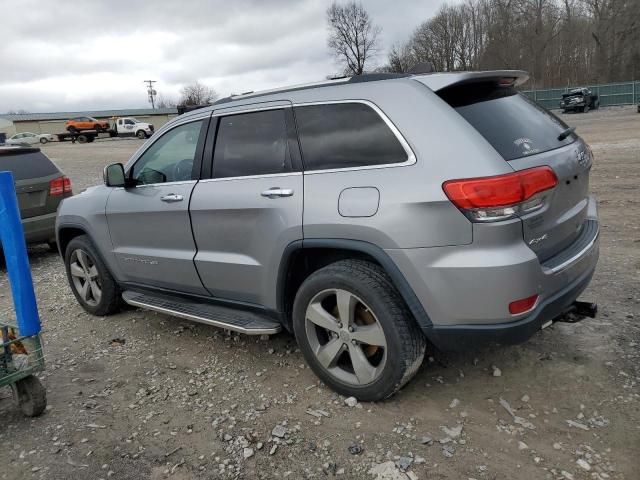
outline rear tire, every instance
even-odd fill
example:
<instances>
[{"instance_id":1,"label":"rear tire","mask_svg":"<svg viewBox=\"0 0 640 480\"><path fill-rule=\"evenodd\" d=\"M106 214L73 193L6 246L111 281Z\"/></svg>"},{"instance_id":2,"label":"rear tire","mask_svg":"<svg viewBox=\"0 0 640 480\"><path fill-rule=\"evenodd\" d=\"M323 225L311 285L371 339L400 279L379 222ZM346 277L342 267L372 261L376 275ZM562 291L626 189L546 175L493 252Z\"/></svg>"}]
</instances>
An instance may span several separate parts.
<instances>
[{"instance_id":1,"label":"rear tire","mask_svg":"<svg viewBox=\"0 0 640 480\"><path fill-rule=\"evenodd\" d=\"M311 368L322 381L338 393L347 396L353 396L363 401L377 401L391 396L406 384L417 372L424 358L426 347L426 340L391 281L382 268L374 263L354 259L335 262L313 273L303 282L296 295L293 308L293 329L301 350Z\"/></svg>"},{"instance_id":2,"label":"rear tire","mask_svg":"<svg viewBox=\"0 0 640 480\"><path fill-rule=\"evenodd\" d=\"M78 130L73 126L69 126L67 129L68 132L72 134L78 133L77 132Z\"/></svg>"},{"instance_id":3,"label":"rear tire","mask_svg":"<svg viewBox=\"0 0 640 480\"><path fill-rule=\"evenodd\" d=\"M80 235L69 242L64 255L65 267L70 287L80 305L89 313L98 316L106 316L117 312L120 308L122 303L120 290L117 284L98 254L90 239L87 235Z\"/></svg>"},{"instance_id":4,"label":"rear tire","mask_svg":"<svg viewBox=\"0 0 640 480\"><path fill-rule=\"evenodd\" d=\"M39 142L42 144L46 144L48 142L47 138L43 137L39 139Z\"/></svg>"}]
</instances>

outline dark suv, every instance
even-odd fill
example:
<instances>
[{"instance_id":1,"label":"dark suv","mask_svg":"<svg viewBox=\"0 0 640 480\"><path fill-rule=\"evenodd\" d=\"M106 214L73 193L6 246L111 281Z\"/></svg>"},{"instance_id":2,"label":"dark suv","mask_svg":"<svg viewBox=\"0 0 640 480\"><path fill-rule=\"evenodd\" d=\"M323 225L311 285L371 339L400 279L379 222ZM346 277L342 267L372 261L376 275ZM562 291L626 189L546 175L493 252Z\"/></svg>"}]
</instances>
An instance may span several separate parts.
<instances>
[{"instance_id":1,"label":"dark suv","mask_svg":"<svg viewBox=\"0 0 640 480\"><path fill-rule=\"evenodd\" d=\"M0 146L0 171L11 171L14 177L17 195L25 236L27 243L55 243L55 226L56 212L61 200L72 195L71 181L39 148L11 146Z\"/></svg>"},{"instance_id":2,"label":"dark suv","mask_svg":"<svg viewBox=\"0 0 640 480\"><path fill-rule=\"evenodd\" d=\"M599 108L600 102L597 94L595 94L590 90L586 88L576 88L562 95L562 98L560 102L560 108L565 112L573 111L586 113L590 110L594 110Z\"/></svg>"}]
</instances>

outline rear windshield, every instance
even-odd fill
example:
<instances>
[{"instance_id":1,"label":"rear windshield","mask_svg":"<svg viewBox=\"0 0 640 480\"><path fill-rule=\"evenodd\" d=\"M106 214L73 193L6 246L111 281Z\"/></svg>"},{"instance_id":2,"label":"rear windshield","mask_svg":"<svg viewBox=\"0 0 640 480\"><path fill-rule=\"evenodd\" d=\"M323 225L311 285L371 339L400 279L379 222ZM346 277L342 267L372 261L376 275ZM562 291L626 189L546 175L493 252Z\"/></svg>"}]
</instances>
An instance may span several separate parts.
<instances>
[{"instance_id":1,"label":"rear windshield","mask_svg":"<svg viewBox=\"0 0 640 480\"><path fill-rule=\"evenodd\" d=\"M0 150L0 171L12 171L15 181L49 176L59 172L56 166L40 151L33 149L25 149L19 152L12 149Z\"/></svg>"},{"instance_id":2,"label":"rear windshield","mask_svg":"<svg viewBox=\"0 0 640 480\"><path fill-rule=\"evenodd\" d=\"M558 136L569 127L563 121L512 88L506 87L498 87L494 84L479 83L479 84L455 86L439 91L438 95L450 105L472 125L498 152L506 160L512 160L558 148L573 142L577 137L572 134L563 140L558 140Z\"/></svg>"}]
</instances>

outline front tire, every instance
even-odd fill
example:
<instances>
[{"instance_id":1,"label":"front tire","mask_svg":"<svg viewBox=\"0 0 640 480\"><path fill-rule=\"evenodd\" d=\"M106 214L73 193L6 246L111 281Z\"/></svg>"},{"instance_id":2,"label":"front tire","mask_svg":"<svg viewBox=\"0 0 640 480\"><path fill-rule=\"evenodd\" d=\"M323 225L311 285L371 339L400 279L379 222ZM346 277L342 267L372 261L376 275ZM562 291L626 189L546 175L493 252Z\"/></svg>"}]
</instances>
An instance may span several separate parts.
<instances>
[{"instance_id":1,"label":"front tire","mask_svg":"<svg viewBox=\"0 0 640 480\"><path fill-rule=\"evenodd\" d=\"M363 401L377 401L391 396L401 388L415 375L423 361L426 348L426 340L399 294L382 268L370 262L355 259L338 261L315 272L306 279L298 290L293 306L293 328L301 350L311 368L322 381L342 395L355 397Z\"/></svg>"},{"instance_id":2,"label":"front tire","mask_svg":"<svg viewBox=\"0 0 640 480\"><path fill-rule=\"evenodd\" d=\"M39 142L42 144L46 144L48 142L47 138L43 137L39 139Z\"/></svg>"},{"instance_id":3,"label":"front tire","mask_svg":"<svg viewBox=\"0 0 640 480\"><path fill-rule=\"evenodd\" d=\"M141 139L146 139L147 137L146 133L142 130L138 130L140 131L137 131L136 136L137 138L143 140Z\"/></svg>"},{"instance_id":4,"label":"front tire","mask_svg":"<svg viewBox=\"0 0 640 480\"><path fill-rule=\"evenodd\" d=\"M121 293L117 284L97 253L95 248L87 235L82 235L72 239L65 250L65 268L71 289L80 305L89 313L98 316L103 316L115 313L121 308Z\"/></svg>"}]
</instances>

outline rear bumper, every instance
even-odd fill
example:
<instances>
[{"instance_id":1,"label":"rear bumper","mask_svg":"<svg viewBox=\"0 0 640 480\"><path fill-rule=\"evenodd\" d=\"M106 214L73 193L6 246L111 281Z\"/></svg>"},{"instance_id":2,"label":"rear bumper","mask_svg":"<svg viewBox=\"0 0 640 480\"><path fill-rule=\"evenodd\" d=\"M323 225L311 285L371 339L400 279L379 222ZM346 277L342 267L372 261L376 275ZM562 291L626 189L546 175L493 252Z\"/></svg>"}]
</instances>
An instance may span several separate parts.
<instances>
[{"instance_id":1,"label":"rear bumper","mask_svg":"<svg viewBox=\"0 0 640 480\"><path fill-rule=\"evenodd\" d=\"M516 344L524 342L541 329L544 324L557 318L572 304L587 287L595 271L595 266L571 284L542 303L528 317L515 321L506 323L479 325L434 326L425 332L432 343L442 350L455 351L463 351L472 349L484 344L492 343L509 344Z\"/></svg>"},{"instance_id":2,"label":"rear bumper","mask_svg":"<svg viewBox=\"0 0 640 480\"><path fill-rule=\"evenodd\" d=\"M595 270L599 256L599 234L595 199L590 197L587 216L581 234L572 245L554 257L542 263L522 239L522 228L519 220L502 223L499 228L481 224L474 224L474 241L471 245L409 249L390 249L386 251L406 279L428 315L430 322L421 322L421 327L430 340L440 348L457 350L487 342L514 343L525 341L545 323L561 314L587 286ZM508 306L513 301L527 298L538 294L537 304L533 310L517 315L511 315Z\"/></svg>"},{"instance_id":3,"label":"rear bumper","mask_svg":"<svg viewBox=\"0 0 640 480\"><path fill-rule=\"evenodd\" d=\"M32 243L47 242L51 240L55 240L55 228L56 212L53 213L29 218L22 220L23 229L24 229L26 243Z\"/></svg>"}]
</instances>

